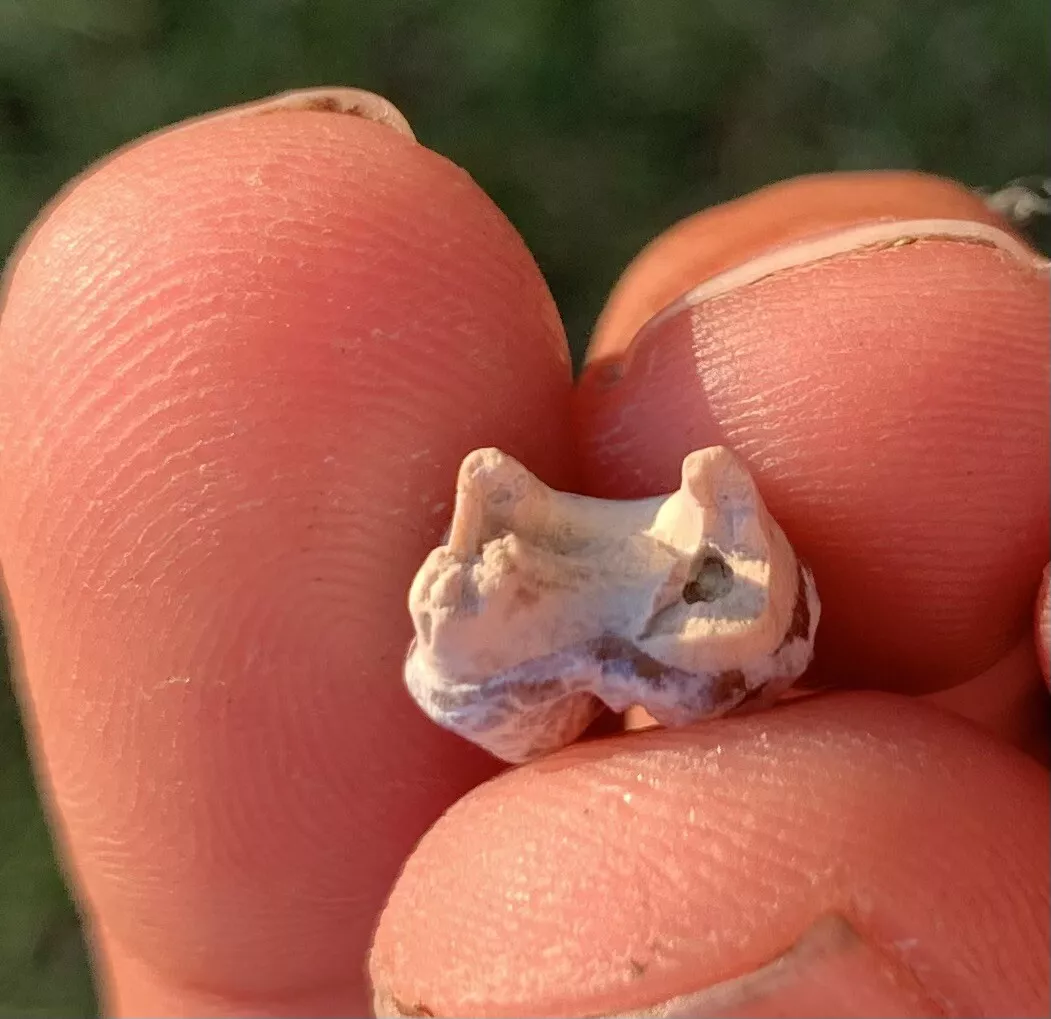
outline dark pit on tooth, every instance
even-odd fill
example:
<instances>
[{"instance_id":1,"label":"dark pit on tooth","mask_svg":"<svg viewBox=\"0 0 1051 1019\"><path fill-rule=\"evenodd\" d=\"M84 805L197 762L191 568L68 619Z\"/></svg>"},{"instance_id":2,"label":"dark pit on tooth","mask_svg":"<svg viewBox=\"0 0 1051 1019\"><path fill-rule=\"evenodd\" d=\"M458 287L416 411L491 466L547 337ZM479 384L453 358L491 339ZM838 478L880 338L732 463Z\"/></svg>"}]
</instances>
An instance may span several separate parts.
<instances>
[{"instance_id":1,"label":"dark pit on tooth","mask_svg":"<svg viewBox=\"0 0 1051 1019\"><path fill-rule=\"evenodd\" d=\"M682 592L683 599L687 604L706 603L715 601L727 595L733 586L733 571L721 554L714 550L708 550L695 569L691 578L684 586Z\"/></svg>"}]
</instances>

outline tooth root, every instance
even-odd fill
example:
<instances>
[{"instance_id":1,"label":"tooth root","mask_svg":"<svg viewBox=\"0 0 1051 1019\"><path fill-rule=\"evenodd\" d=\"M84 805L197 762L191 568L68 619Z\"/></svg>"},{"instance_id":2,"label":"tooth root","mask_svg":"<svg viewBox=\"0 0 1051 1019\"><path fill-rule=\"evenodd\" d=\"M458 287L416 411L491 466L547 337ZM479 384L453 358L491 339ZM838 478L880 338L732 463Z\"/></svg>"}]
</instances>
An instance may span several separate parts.
<instances>
[{"instance_id":1,"label":"tooth root","mask_svg":"<svg viewBox=\"0 0 1051 1019\"><path fill-rule=\"evenodd\" d=\"M513 530L518 508L521 502L543 485L514 459L494 447L472 451L464 460L459 472L454 513L447 544L451 550L463 555L476 554L485 542L503 530Z\"/></svg>"}]
</instances>

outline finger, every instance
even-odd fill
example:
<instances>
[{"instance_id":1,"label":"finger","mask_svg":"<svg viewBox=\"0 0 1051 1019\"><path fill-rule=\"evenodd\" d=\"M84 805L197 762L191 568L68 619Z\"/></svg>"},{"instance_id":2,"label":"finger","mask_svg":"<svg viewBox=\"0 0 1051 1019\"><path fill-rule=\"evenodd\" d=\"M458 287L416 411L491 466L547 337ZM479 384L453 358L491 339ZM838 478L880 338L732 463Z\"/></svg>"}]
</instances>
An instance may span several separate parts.
<instances>
[{"instance_id":1,"label":"finger","mask_svg":"<svg viewBox=\"0 0 1051 1019\"><path fill-rule=\"evenodd\" d=\"M891 695L855 693L808 699L766 713L684 730L660 730L581 745L506 774L466 796L429 832L407 864L379 923L370 962L381 1014L487 1016L536 1015L1046 1015L1048 1010L1048 774L1023 755L945 713ZM658 1004L690 994L698 998L667 1010Z\"/></svg>"},{"instance_id":2,"label":"finger","mask_svg":"<svg viewBox=\"0 0 1051 1019\"><path fill-rule=\"evenodd\" d=\"M314 96L305 108L206 119L129 147L76 183L37 226L12 272L0 332L0 546L36 756L77 887L112 973L111 1004L120 1014L363 1014L363 952L380 904L408 848L444 808L494 769L490 759L428 723L409 702L399 677L410 630L404 597L414 569L444 525L457 463L476 444L498 443L562 486L571 484L562 455L571 376L561 326L535 265L512 228L463 172L382 122L317 110Z\"/></svg>"},{"instance_id":3,"label":"finger","mask_svg":"<svg viewBox=\"0 0 1051 1019\"><path fill-rule=\"evenodd\" d=\"M989 214L960 189L905 175L853 178L861 190L855 217L848 216L843 182L805 179L692 221L671 243L673 254L712 224L723 235L759 236L770 218L772 246L710 253L675 283L681 295L713 269L725 269L634 333L606 333L577 393L577 430L588 491L608 495L649 494L672 486L684 453L707 444L730 444L751 463L769 504L816 575L824 609L817 645L816 671L841 682L910 691L947 687L986 671L1031 632L1032 606L1041 569L1048 559L1049 468L1048 379L1048 265L1009 234L989 225ZM836 217L781 223L778 209L819 209L826 190L835 196ZM647 266L661 264L654 248L621 288L648 293ZM673 291L664 280L660 300Z\"/></svg>"}]
</instances>

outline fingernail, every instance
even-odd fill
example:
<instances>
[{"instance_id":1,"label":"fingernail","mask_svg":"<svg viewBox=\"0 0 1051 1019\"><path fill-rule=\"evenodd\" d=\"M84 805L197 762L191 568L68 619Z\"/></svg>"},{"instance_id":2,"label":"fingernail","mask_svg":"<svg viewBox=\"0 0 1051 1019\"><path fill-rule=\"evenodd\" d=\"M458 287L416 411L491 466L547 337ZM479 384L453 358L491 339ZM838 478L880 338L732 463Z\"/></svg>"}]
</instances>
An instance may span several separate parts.
<instances>
[{"instance_id":1,"label":"fingernail","mask_svg":"<svg viewBox=\"0 0 1051 1019\"><path fill-rule=\"evenodd\" d=\"M797 1016L819 1019L838 1017L896 1017L904 1019L940 1017L945 1015L904 964L863 939L854 927L840 914L824 915L786 952L750 973L654 1004L610 1015L607 1019L770 1019ZM405 1002L387 993L377 992L373 1008L378 1019L395 1019L438 1015L424 1002ZM909 944L896 945L901 954L908 953Z\"/></svg>"},{"instance_id":2,"label":"fingernail","mask_svg":"<svg viewBox=\"0 0 1051 1019\"><path fill-rule=\"evenodd\" d=\"M951 180L913 172L879 171L859 173L816 174L778 182L751 194L694 214L662 233L637 256L618 280L597 322L586 357L587 364L616 359L645 324L694 286L760 260L769 253L803 244L797 264L807 261L806 242L850 233L854 227L881 226L893 232L894 224L901 224L906 238L911 224L942 221L985 225L1019 243L1022 236L1011 234L1012 223L970 188Z\"/></svg>"},{"instance_id":3,"label":"fingernail","mask_svg":"<svg viewBox=\"0 0 1051 1019\"><path fill-rule=\"evenodd\" d=\"M995 248L1026 266L1047 271L1049 260L1005 230L985 222L953 219L917 219L861 224L819 237L800 241L767 251L737 266L725 270L701 282L657 312L637 331L624 348L609 361L603 361L601 353L589 352L588 365L605 369L605 374L618 380L625 373L635 352L666 323L703 304L783 272L838 258L866 252L906 247L918 241L940 241L966 243Z\"/></svg>"},{"instance_id":4,"label":"fingernail","mask_svg":"<svg viewBox=\"0 0 1051 1019\"><path fill-rule=\"evenodd\" d=\"M803 937L784 954L751 973L649 1007L616 1015L613 1019L703 1019L707 1017L769 1019L792 1016L823 1017L935 1017L944 1015L905 966L861 938L853 926L840 915L828 915L819 920Z\"/></svg>"},{"instance_id":5,"label":"fingernail","mask_svg":"<svg viewBox=\"0 0 1051 1019\"><path fill-rule=\"evenodd\" d=\"M317 112L354 116L382 124L415 141L415 136L406 118L390 101L374 93L359 89L332 86L290 91L185 121L169 129L174 130L195 126L205 120L236 118L286 112Z\"/></svg>"},{"instance_id":6,"label":"fingernail","mask_svg":"<svg viewBox=\"0 0 1051 1019\"><path fill-rule=\"evenodd\" d=\"M415 136L406 118L390 101L374 93L358 89L343 87L322 87L314 89L294 90L238 108L245 113L262 114L277 112L327 112L356 116L385 125L414 140Z\"/></svg>"},{"instance_id":7,"label":"fingernail","mask_svg":"<svg viewBox=\"0 0 1051 1019\"><path fill-rule=\"evenodd\" d=\"M1039 661L1045 682L1051 687L1051 563L1044 571L1036 602L1035 623L1035 636Z\"/></svg>"}]
</instances>

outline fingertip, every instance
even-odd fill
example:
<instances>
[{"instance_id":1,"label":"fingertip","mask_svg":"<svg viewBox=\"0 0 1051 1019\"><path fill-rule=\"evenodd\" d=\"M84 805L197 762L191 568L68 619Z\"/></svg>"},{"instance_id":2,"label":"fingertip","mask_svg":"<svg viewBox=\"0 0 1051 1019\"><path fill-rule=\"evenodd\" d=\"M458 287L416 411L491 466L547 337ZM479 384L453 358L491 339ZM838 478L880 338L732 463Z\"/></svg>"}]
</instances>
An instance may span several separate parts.
<instances>
[{"instance_id":1,"label":"fingertip","mask_svg":"<svg viewBox=\"0 0 1051 1019\"><path fill-rule=\"evenodd\" d=\"M592 361L575 394L576 429L587 491L609 497L650 495L674 487L678 465L689 450L716 443L733 447L753 469L768 505L815 574L825 610L816 648L815 671L866 686L913 691L949 685L982 673L1010 651L1030 624L1031 590L1048 554L1048 264L1009 233L983 219L882 220L863 202L869 221L775 248L701 284L650 321L620 353ZM932 215L957 214L976 198L921 181L917 191ZM724 230L732 233L732 210L725 210Z\"/></svg>"},{"instance_id":2,"label":"fingertip","mask_svg":"<svg viewBox=\"0 0 1051 1019\"><path fill-rule=\"evenodd\" d=\"M919 977L919 998L958 1001L961 1014L1028 1013L1046 999L1047 772L1022 755L944 713L888 695L851 694L810 698L764 714L577 745L497 778L460 801L429 831L403 869L378 925L369 968L387 1015L660 1014L655 1004L749 974L780 955L822 917L840 912L897 966ZM946 894L966 886L965 899Z\"/></svg>"},{"instance_id":3,"label":"fingertip","mask_svg":"<svg viewBox=\"0 0 1051 1019\"><path fill-rule=\"evenodd\" d=\"M35 736L86 908L162 982L217 989L257 1002L321 984L361 995L361 959L381 899L413 842L451 801L495 770L486 756L427 722L404 693L400 672L411 630L404 599L413 571L446 522L458 462L475 445L499 444L552 483L569 486L573 468L564 450L571 376L561 323L535 263L509 223L461 169L376 120L300 109L267 115L208 117L126 148L77 181L37 224L12 271L0 330L0 486L9 494L0 513L0 545Z\"/></svg>"}]
</instances>

